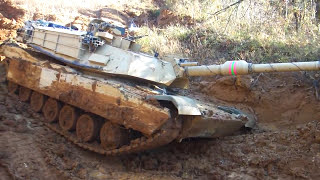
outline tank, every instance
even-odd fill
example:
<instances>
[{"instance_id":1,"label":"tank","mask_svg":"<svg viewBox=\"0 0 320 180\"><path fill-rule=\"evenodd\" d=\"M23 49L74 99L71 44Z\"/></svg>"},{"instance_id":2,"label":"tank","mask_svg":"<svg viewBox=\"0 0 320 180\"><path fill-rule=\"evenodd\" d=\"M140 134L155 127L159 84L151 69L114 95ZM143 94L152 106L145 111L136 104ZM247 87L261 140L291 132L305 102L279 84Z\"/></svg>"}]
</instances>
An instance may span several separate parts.
<instances>
[{"instance_id":1,"label":"tank","mask_svg":"<svg viewBox=\"0 0 320 180\"><path fill-rule=\"evenodd\" d=\"M28 21L23 29L19 30L17 40L25 43L6 43L1 45L0 53L8 64L7 76L9 95L18 96L20 101L29 102L32 110L43 114L46 126L80 147L100 154L113 155L143 151L165 145L173 141L180 141L186 138L213 138L231 135L244 127L254 127L255 120L254 115L247 114L233 107L226 107L206 102L201 102L183 95L179 89L186 89L189 85L189 77L197 76L229 75L234 76L260 72L301 71L311 71L319 70L319 62L307 62L260 64L252 64L245 61L228 61L220 65L199 66L197 62L192 62L187 59L173 58L159 59L157 53L153 56L140 52L141 46L134 41L139 37L134 37L123 25L108 19L94 19L88 26L88 30L83 32L62 26L52 22L34 21Z\"/></svg>"}]
</instances>

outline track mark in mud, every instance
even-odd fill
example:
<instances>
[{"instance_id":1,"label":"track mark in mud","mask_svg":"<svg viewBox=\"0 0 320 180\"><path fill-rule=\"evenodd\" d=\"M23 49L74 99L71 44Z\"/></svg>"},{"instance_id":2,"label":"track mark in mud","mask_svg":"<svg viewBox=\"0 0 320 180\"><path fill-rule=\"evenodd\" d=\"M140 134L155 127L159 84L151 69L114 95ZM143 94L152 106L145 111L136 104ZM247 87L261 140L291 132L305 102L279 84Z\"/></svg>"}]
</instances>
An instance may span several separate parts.
<instances>
[{"instance_id":1,"label":"track mark in mud","mask_svg":"<svg viewBox=\"0 0 320 180\"><path fill-rule=\"evenodd\" d=\"M0 180L14 180L15 178L10 172L7 166L5 166L0 160Z\"/></svg>"},{"instance_id":2,"label":"track mark in mud","mask_svg":"<svg viewBox=\"0 0 320 180\"><path fill-rule=\"evenodd\" d=\"M57 179L58 177L51 173L42 155L42 153L37 146L39 145L35 141L37 137L28 136L22 133L17 133L8 131L10 132L2 133L0 134L1 138L0 137L1 152L9 155L5 157L4 156L2 160L6 163L8 168L12 170L12 174L18 179L33 179L36 177L41 177L44 179Z\"/></svg>"}]
</instances>

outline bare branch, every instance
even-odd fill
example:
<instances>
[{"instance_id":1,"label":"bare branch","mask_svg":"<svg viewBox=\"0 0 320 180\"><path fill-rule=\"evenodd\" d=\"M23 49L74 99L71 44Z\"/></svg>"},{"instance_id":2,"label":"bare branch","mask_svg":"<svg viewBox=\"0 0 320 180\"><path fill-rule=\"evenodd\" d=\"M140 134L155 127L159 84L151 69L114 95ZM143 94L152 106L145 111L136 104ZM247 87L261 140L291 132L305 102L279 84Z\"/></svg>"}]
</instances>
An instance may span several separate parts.
<instances>
[{"instance_id":1,"label":"bare branch","mask_svg":"<svg viewBox=\"0 0 320 180\"><path fill-rule=\"evenodd\" d=\"M236 2L218 11L212 14L210 12L209 14L214 16L215 15L219 14L224 11L225 11L231 7L240 3L244 1L245 0L240 0Z\"/></svg>"}]
</instances>

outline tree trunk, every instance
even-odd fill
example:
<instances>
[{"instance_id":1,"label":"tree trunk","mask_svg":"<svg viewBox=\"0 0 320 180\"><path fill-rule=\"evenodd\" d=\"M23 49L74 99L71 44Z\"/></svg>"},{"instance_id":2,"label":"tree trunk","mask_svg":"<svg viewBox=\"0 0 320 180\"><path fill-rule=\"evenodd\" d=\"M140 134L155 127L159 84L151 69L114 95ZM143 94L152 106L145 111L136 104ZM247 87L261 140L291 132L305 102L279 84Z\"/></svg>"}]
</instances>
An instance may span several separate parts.
<instances>
[{"instance_id":1,"label":"tree trunk","mask_svg":"<svg viewBox=\"0 0 320 180\"><path fill-rule=\"evenodd\" d=\"M316 19L319 24L320 22L320 0L317 0L315 1L316 5Z\"/></svg>"},{"instance_id":2,"label":"tree trunk","mask_svg":"<svg viewBox=\"0 0 320 180\"><path fill-rule=\"evenodd\" d=\"M301 21L300 23L301 19L301 12L300 11L295 9L293 13L294 14L294 18L295 22L296 32L300 31L299 30L300 25ZM294 0L292 0L292 3L295 8L296 5L296 1Z\"/></svg>"}]
</instances>

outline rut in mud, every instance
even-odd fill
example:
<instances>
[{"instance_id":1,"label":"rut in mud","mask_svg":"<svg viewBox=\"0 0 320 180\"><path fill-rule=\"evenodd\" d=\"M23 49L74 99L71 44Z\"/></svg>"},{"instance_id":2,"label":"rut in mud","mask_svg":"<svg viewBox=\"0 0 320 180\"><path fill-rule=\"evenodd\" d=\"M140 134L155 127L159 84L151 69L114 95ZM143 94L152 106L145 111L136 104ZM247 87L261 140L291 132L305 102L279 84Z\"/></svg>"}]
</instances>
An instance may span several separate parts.
<instances>
[{"instance_id":1,"label":"rut in mud","mask_svg":"<svg viewBox=\"0 0 320 180\"><path fill-rule=\"evenodd\" d=\"M108 157L80 149L45 127L42 121L42 115L32 112L28 104L19 102L17 97L8 97L4 76L4 69L1 64L0 107L0 176L6 179L101 179L109 178L120 179L138 178L169 179L193 178L198 179L244 178L250 179L263 178L316 178L320 176L318 169L320 162L320 124L318 120L319 105L315 97L315 91L313 86L313 80L300 73L263 75L256 82L257 76L243 78L239 81L232 78L205 78L202 83L192 88L193 96L199 99L207 97L213 102L236 106L248 112L252 112L258 119L258 128L250 132L223 138L211 140L188 139L180 143L174 143L158 149L137 154L114 157ZM276 80L272 82L267 82L269 77Z\"/></svg>"}]
</instances>

